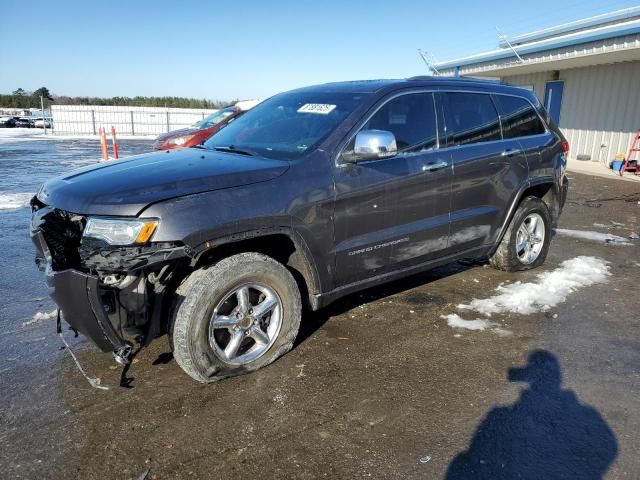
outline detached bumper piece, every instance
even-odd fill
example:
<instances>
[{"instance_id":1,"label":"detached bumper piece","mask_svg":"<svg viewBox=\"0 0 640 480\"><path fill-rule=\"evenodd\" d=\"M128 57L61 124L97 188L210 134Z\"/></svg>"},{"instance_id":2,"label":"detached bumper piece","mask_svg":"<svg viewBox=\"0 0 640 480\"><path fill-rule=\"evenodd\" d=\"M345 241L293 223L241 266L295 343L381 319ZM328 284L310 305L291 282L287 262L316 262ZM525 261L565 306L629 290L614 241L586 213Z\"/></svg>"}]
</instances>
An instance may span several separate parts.
<instances>
[{"instance_id":1,"label":"detached bumper piece","mask_svg":"<svg viewBox=\"0 0 640 480\"><path fill-rule=\"evenodd\" d=\"M47 282L52 289L51 296L62 311L64 319L70 326L90 339L104 352L110 352L123 351L129 347L113 326L106 313L99 295L98 284L98 277L73 270L66 270L58 272L50 272L47 276Z\"/></svg>"}]
</instances>

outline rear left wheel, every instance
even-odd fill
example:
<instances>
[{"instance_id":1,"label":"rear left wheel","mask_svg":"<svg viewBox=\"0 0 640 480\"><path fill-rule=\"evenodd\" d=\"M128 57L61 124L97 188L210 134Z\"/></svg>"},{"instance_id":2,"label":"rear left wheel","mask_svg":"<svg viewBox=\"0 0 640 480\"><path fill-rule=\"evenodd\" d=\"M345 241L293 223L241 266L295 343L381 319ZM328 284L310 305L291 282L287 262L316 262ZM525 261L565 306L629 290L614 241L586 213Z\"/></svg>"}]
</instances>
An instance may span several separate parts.
<instances>
[{"instance_id":1,"label":"rear left wheel","mask_svg":"<svg viewBox=\"0 0 640 480\"><path fill-rule=\"evenodd\" d=\"M301 313L301 302L299 290L291 273L281 264L269 257L256 253L242 253L222 260L215 265L195 271L178 288L172 326L170 334L175 359L185 372L198 381L206 383L252 371L267 365L291 349L299 328Z\"/></svg>"},{"instance_id":2,"label":"rear left wheel","mask_svg":"<svg viewBox=\"0 0 640 480\"><path fill-rule=\"evenodd\" d=\"M514 271L532 269L544 263L548 252L551 238L551 216L548 208L542 200L536 197L530 196L521 201L497 249L490 258L491 265L499 270Z\"/></svg>"}]
</instances>

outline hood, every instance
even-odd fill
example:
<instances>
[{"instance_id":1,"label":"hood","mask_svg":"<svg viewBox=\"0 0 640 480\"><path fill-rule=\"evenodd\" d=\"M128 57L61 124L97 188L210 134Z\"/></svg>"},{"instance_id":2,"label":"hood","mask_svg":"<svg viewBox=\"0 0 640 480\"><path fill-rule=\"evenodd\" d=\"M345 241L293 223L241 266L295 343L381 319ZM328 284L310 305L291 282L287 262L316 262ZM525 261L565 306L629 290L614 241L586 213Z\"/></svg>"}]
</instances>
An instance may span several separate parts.
<instances>
[{"instance_id":1,"label":"hood","mask_svg":"<svg viewBox=\"0 0 640 480\"><path fill-rule=\"evenodd\" d=\"M78 214L134 216L150 204L171 198L268 181L282 175L290 165L285 161L198 149L183 149L141 155L122 160L108 161L95 166L81 168L46 182L38 194L40 201L59 209Z\"/></svg>"}]
</instances>

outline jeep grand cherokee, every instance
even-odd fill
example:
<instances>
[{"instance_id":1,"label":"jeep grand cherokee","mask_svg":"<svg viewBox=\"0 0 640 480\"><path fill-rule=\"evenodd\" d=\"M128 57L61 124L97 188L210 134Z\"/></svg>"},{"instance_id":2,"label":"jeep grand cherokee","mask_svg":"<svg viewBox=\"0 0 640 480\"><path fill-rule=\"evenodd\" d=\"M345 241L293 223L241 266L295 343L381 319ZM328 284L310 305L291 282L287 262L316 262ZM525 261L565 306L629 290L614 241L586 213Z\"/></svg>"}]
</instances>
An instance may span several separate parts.
<instances>
[{"instance_id":1,"label":"jeep grand cherokee","mask_svg":"<svg viewBox=\"0 0 640 480\"><path fill-rule=\"evenodd\" d=\"M545 261L554 226L564 204L568 182L565 173L568 144L531 92L503 84L472 80L418 77L412 79L334 83L295 90L274 96L243 115L198 148L147 154L77 170L46 182L32 201L32 236L38 251L37 262L44 271L65 321L105 350L126 360L132 334L146 343L167 332L177 362L194 380L209 382L264 367L291 349L300 324L303 306L314 311L349 293L467 257L489 257L492 266L509 271L535 268Z\"/></svg>"}]
</instances>

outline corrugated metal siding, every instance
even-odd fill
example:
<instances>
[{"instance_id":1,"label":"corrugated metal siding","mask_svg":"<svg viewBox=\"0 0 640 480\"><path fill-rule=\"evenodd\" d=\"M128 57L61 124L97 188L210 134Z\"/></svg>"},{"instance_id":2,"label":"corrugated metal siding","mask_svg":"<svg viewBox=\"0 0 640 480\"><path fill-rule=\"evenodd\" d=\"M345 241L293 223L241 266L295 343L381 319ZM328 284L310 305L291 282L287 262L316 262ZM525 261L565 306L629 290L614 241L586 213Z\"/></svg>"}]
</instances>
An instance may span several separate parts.
<instances>
[{"instance_id":1,"label":"corrugated metal siding","mask_svg":"<svg viewBox=\"0 0 640 480\"><path fill-rule=\"evenodd\" d=\"M492 61L460 66L459 71L459 75L474 75L502 68L506 66L516 66L544 63L545 62L563 60L597 54L601 54L628 49L640 48L640 34L630 35L594 41L578 45L555 49L545 51L526 55L522 55L523 62L519 63L515 57ZM444 68L439 70L441 76L450 76L454 74L454 69L450 68Z\"/></svg>"},{"instance_id":2,"label":"corrugated metal siding","mask_svg":"<svg viewBox=\"0 0 640 480\"><path fill-rule=\"evenodd\" d=\"M561 70L559 79L565 81L560 126L571 146L571 156L588 155L594 160L606 161L611 159L618 153L627 153L634 135L640 128L640 62L627 62L607 65ZM544 100L545 81L551 80L551 72L540 73L503 77L504 82L525 86L533 85L536 93L540 100Z\"/></svg>"},{"instance_id":3,"label":"corrugated metal siding","mask_svg":"<svg viewBox=\"0 0 640 480\"><path fill-rule=\"evenodd\" d=\"M544 99L545 85L547 81L552 80L552 72L538 72L540 73L524 74L500 78L501 80L507 83L518 86L533 86L534 92L542 104Z\"/></svg>"}]
</instances>

